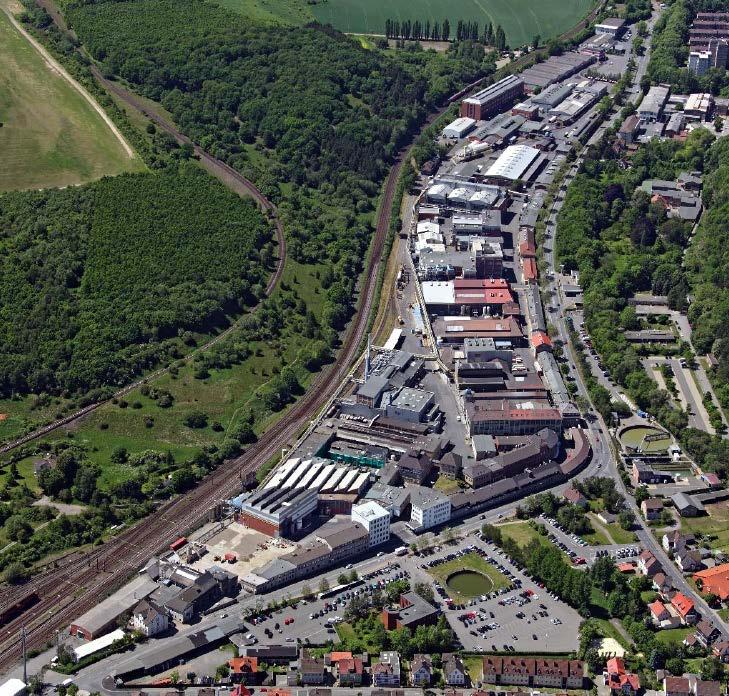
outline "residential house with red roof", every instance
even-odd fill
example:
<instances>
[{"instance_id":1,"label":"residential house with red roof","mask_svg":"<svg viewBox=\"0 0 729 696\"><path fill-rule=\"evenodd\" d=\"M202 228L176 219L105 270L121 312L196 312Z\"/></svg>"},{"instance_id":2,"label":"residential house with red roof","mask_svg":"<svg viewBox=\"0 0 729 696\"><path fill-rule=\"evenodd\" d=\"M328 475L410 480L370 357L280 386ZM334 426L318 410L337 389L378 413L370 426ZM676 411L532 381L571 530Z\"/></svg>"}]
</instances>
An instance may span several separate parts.
<instances>
[{"instance_id":1,"label":"residential house with red roof","mask_svg":"<svg viewBox=\"0 0 729 696\"><path fill-rule=\"evenodd\" d=\"M706 594L710 593L716 595L723 602L729 600L729 563L725 563L720 565L697 572L693 576L702 592Z\"/></svg>"},{"instance_id":2,"label":"residential house with red roof","mask_svg":"<svg viewBox=\"0 0 729 696\"><path fill-rule=\"evenodd\" d=\"M671 599L671 604L678 614L681 619L682 624L687 625L695 624L699 618L698 612L697 612L693 601L678 591Z\"/></svg>"},{"instance_id":3,"label":"residential house with red roof","mask_svg":"<svg viewBox=\"0 0 729 696\"><path fill-rule=\"evenodd\" d=\"M608 660L603 676L605 685L610 688L611 694L615 695L624 694L628 696L635 694L639 691L641 687L639 677L632 673L627 672L622 658L615 657Z\"/></svg>"}]
</instances>

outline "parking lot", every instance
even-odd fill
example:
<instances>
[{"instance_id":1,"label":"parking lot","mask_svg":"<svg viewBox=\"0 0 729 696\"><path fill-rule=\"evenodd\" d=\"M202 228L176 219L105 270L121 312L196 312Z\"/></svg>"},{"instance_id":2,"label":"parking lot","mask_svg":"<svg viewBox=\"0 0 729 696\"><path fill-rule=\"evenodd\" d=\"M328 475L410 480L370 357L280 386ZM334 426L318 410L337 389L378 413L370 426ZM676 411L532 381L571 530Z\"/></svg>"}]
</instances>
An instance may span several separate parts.
<instances>
[{"instance_id":1,"label":"parking lot","mask_svg":"<svg viewBox=\"0 0 729 696\"><path fill-rule=\"evenodd\" d=\"M352 597L364 594L369 596L378 588L383 589L389 584L399 579L410 580L410 573L394 562L381 569L371 571L361 576L358 582L325 598L298 602L295 607L287 607L271 611L266 610L262 600L259 604L260 614L252 619L246 619L246 623L251 625L246 637L251 636L250 642L260 642L265 644L294 643L298 640L305 644L310 643L316 645L324 644L329 640L337 640L335 625L343 620L346 607ZM318 589L315 585L311 585L312 589Z\"/></svg>"},{"instance_id":2,"label":"parking lot","mask_svg":"<svg viewBox=\"0 0 729 696\"><path fill-rule=\"evenodd\" d=\"M475 536L471 536L428 555L419 557L411 556L400 559L403 567L409 570L412 582L425 581L433 584L440 606L464 649L468 651L511 651L516 653L537 650L539 646L550 645L550 651L570 651L578 648L578 628L581 620L577 612L541 587L522 571L499 549ZM466 603L456 605L447 601L448 593L447 588L438 589L436 582L427 572L429 563L475 550L511 581L513 587L473 598Z\"/></svg>"},{"instance_id":3,"label":"parking lot","mask_svg":"<svg viewBox=\"0 0 729 696\"><path fill-rule=\"evenodd\" d=\"M547 527L548 533L547 539L565 553L576 566L591 565L597 557L606 555L612 556L617 560L629 560L638 556L640 549L638 544L618 545L608 545L598 546L590 545L578 536L563 529L556 520L540 515L539 521Z\"/></svg>"}]
</instances>

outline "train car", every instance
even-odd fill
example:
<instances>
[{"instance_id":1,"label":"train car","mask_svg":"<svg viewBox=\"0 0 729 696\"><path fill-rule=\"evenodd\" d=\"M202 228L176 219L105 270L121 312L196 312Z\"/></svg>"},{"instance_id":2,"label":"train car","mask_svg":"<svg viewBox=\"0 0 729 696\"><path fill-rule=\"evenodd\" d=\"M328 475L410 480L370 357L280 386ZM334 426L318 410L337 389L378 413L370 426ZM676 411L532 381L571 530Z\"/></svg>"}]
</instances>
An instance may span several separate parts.
<instances>
[{"instance_id":1,"label":"train car","mask_svg":"<svg viewBox=\"0 0 729 696\"><path fill-rule=\"evenodd\" d=\"M170 544L170 548L172 551L176 551L183 547L188 542L185 536L179 538Z\"/></svg>"},{"instance_id":2,"label":"train car","mask_svg":"<svg viewBox=\"0 0 729 696\"><path fill-rule=\"evenodd\" d=\"M0 627L4 626L8 624L27 610L39 602L40 598L36 591L32 591L11 605L0 612Z\"/></svg>"}]
</instances>

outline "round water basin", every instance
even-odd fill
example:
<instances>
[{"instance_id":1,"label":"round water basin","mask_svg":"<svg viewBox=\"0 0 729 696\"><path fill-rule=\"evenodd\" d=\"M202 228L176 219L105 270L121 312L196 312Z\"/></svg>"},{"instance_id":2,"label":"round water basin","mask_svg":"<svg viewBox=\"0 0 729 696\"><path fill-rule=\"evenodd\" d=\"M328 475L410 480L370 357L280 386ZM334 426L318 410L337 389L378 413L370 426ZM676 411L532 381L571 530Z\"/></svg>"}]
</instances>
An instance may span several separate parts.
<instances>
[{"instance_id":1,"label":"round water basin","mask_svg":"<svg viewBox=\"0 0 729 696\"><path fill-rule=\"evenodd\" d=\"M660 429L648 426L633 426L625 429L619 436L622 446L635 451L640 451L644 453L654 453L665 452L671 443L671 439L669 435Z\"/></svg>"},{"instance_id":2,"label":"round water basin","mask_svg":"<svg viewBox=\"0 0 729 696\"><path fill-rule=\"evenodd\" d=\"M458 571L449 576L446 582L447 586L455 592L465 597L474 597L489 593L493 588L493 583L490 578L483 574L472 570Z\"/></svg>"}]
</instances>

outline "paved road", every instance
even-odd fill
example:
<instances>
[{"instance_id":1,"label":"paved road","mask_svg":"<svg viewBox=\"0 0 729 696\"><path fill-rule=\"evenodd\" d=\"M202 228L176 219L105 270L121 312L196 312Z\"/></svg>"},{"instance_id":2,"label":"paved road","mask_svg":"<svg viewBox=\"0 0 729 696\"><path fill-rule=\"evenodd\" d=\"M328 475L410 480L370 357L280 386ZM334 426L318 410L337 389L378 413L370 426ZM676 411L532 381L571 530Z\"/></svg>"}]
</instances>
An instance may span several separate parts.
<instances>
[{"instance_id":1,"label":"paved road","mask_svg":"<svg viewBox=\"0 0 729 696\"><path fill-rule=\"evenodd\" d=\"M716 611L710 608L702 598L696 594L649 530L639 526L636 531L639 542L656 556L676 588L693 598L697 608L703 616L711 620L724 635L728 635L727 626ZM590 426L590 438L599 459L604 463L605 471L615 479L617 488L624 496L639 525L641 519L640 511L633 497L626 488L619 474L617 460L610 452L611 445L607 435L607 426L601 416L597 413L597 421ZM552 314L552 322L556 327L558 335L568 347L566 354L571 364L571 369L575 375L579 393L589 399L586 387L579 372L574 371L575 357L569 342L565 322L565 314L557 293L557 301L560 307L556 317ZM638 85L646 70L650 54L650 47L643 56L636 56L637 69L634 78L634 85ZM554 251L551 246L545 257L552 272L556 272ZM583 159L578 157L566 178L567 183L571 182ZM654 3L654 14L647 23L651 33L660 11ZM556 200L551 211L553 219L562 207L562 200ZM597 142L603 129L598 129L590 142ZM631 95L630 100L635 103L639 97L639 91ZM616 398L620 398L617 389L613 386L611 391ZM615 123L619 117L618 113L610 119L610 123ZM554 281L548 285L551 290L556 291Z\"/></svg>"}]
</instances>

